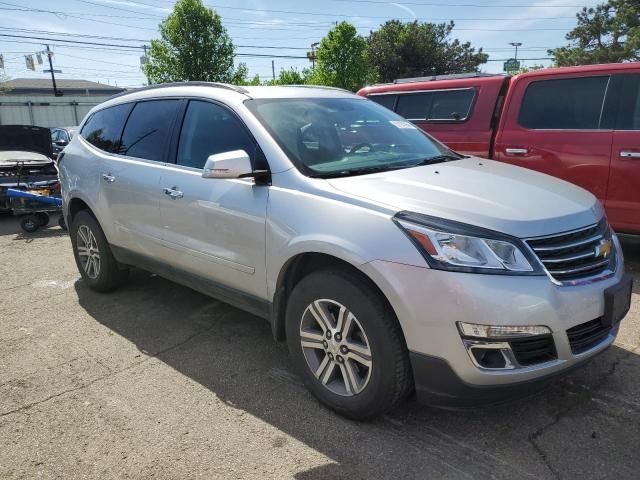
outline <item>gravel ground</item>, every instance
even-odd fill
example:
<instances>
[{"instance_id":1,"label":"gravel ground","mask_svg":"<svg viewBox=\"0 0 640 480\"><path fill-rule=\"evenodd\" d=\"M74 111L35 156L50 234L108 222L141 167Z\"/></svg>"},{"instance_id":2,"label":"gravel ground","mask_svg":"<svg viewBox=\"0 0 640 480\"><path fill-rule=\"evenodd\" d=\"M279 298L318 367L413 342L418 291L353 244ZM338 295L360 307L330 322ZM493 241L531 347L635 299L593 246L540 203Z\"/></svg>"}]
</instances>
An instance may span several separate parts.
<instances>
[{"instance_id":1,"label":"gravel ground","mask_svg":"<svg viewBox=\"0 0 640 480\"><path fill-rule=\"evenodd\" d=\"M538 395L497 408L459 412L443 411L420 407L413 400L386 417L365 424L345 420L320 406L292 373L285 346L273 343L267 322L165 280L140 271L134 273L126 288L106 296L91 292L79 281L68 237L57 226L31 235L20 234L16 220L4 216L0 223L0 478L220 478L283 479L518 478L640 478L640 409L640 240L624 240L627 266L637 277L631 313L625 318L616 345L587 365Z\"/></svg>"}]
</instances>

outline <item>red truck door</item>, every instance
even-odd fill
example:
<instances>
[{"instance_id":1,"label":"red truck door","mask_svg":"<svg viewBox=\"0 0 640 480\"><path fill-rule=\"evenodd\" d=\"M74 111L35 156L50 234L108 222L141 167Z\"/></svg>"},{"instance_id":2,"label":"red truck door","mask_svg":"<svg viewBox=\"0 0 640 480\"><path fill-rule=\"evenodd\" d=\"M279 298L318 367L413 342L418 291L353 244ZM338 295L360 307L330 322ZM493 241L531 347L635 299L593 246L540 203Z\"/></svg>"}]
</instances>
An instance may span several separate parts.
<instances>
[{"instance_id":1,"label":"red truck door","mask_svg":"<svg viewBox=\"0 0 640 480\"><path fill-rule=\"evenodd\" d=\"M611 167L605 205L609 219L616 230L628 233L640 233L640 70L634 73L614 75L611 82L610 91L616 94L607 102L604 121L613 126L613 140L611 152Z\"/></svg>"},{"instance_id":2,"label":"red truck door","mask_svg":"<svg viewBox=\"0 0 640 480\"><path fill-rule=\"evenodd\" d=\"M496 138L493 159L529 168L561 178L589 190L602 201L606 200L613 133L611 129L602 129L600 124L606 92L611 77L609 73L595 72L575 72L571 73L552 73L514 77L505 102L505 107Z\"/></svg>"}]
</instances>

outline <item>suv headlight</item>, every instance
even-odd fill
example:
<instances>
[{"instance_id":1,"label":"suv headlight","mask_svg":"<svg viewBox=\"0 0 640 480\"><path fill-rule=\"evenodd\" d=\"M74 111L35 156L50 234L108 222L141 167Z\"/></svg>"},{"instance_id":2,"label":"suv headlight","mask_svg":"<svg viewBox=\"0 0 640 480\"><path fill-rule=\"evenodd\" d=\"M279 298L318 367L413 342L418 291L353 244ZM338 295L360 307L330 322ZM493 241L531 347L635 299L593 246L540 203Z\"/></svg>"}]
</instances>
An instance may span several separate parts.
<instances>
[{"instance_id":1,"label":"suv headlight","mask_svg":"<svg viewBox=\"0 0 640 480\"><path fill-rule=\"evenodd\" d=\"M401 212L394 217L394 221L415 245L432 268L444 270L480 273L534 275L542 274L539 264L533 256L524 246L520 240L497 232L459 223L408 212Z\"/></svg>"}]
</instances>

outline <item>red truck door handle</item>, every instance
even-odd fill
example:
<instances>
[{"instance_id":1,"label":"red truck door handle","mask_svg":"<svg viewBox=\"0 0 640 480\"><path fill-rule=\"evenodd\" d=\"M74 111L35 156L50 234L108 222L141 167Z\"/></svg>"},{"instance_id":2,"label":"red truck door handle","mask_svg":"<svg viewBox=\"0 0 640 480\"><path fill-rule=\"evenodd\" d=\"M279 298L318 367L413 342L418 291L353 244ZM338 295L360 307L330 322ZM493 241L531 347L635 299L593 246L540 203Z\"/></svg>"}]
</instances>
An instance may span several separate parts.
<instances>
[{"instance_id":1,"label":"red truck door handle","mask_svg":"<svg viewBox=\"0 0 640 480\"><path fill-rule=\"evenodd\" d=\"M505 148L505 153L509 155L525 155L529 153L529 150L526 148L517 148L513 147L515 148Z\"/></svg>"}]
</instances>

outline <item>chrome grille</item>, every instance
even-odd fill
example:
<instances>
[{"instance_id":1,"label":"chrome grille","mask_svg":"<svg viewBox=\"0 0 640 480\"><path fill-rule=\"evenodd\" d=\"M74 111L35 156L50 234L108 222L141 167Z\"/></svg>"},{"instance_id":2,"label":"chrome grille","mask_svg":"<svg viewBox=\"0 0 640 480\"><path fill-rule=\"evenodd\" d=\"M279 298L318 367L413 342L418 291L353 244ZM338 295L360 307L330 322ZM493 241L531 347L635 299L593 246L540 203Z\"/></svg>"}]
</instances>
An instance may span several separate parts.
<instances>
[{"instance_id":1,"label":"chrome grille","mask_svg":"<svg viewBox=\"0 0 640 480\"><path fill-rule=\"evenodd\" d=\"M559 281L568 283L601 274L607 270L614 270L615 264L615 252L612 241L612 233L607 222L605 218L598 224L574 231L555 235L528 239L527 243L552 277ZM610 247L606 254L606 246Z\"/></svg>"}]
</instances>

